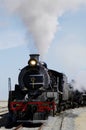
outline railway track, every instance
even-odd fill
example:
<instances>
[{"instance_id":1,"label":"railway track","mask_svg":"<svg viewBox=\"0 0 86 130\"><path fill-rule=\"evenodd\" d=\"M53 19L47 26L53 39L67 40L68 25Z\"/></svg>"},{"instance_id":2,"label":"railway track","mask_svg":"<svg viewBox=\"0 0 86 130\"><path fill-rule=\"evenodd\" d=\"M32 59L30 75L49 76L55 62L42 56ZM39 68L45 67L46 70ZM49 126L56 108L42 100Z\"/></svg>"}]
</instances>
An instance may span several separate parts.
<instances>
[{"instance_id":1,"label":"railway track","mask_svg":"<svg viewBox=\"0 0 86 130\"><path fill-rule=\"evenodd\" d=\"M3 107L0 107L0 115L8 112L8 110L7 106Z\"/></svg>"},{"instance_id":2,"label":"railway track","mask_svg":"<svg viewBox=\"0 0 86 130\"><path fill-rule=\"evenodd\" d=\"M30 125L27 121L25 126L25 123L24 125L25 121L24 123L17 122L19 123L17 124L16 125L11 127L10 129L13 130L64 130L62 129L67 130L73 130L74 126L74 121L77 116L78 118L79 113L82 113L83 111L86 112L86 108L80 108L80 109L79 111L79 107L78 109L74 109L66 110L62 112L59 114L58 114L54 117L48 117L48 121L47 119L45 123L44 121L41 125L40 123L40 126L30 126ZM5 130L5 126L4 123L6 122L6 118L5 118L6 116L1 115L2 119L0 119L1 120L0 123L1 127L0 125L0 130L3 130L1 129Z\"/></svg>"},{"instance_id":3,"label":"railway track","mask_svg":"<svg viewBox=\"0 0 86 130\"><path fill-rule=\"evenodd\" d=\"M26 130L26 129L31 130L42 130L44 125L42 124L41 126L36 128L37 127L33 128L29 128L29 127L24 129ZM23 122L22 124L20 124L15 128L12 130L22 130L23 129L24 130Z\"/></svg>"},{"instance_id":4,"label":"railway track","mask_svg":"<svg viewBox=\"0 0 86 130\"><path fill-rule=\"evenodd\" d=\"M11 130L58 130L56 129L61 130L62 130L64 126L65 115L66 116L67 115L66 111L61 112L60 114L58 114L54 117L48 117L48 121L47 119L45 123L44 121L41 125L40 123L40 126L33 126L35 125L31 126L30 125L30 124L26 122L27 123L23 122L25 123L21 123L17 122L19 123L14 126L12 126ZM4 125L0 126L5 129ZM6 122L4 120L6 119L4 118L2 122Z\"/></svg>"},{"instance_id":5,"label":"railway track","mask_svg":"<svg viewBox=\"0 0 86 130\"><path fill-rule=\"evenodd\" d=\"M19 125L15 128L12 130L18 130L23 128L23 125L21 124Z\"/></svg>"},{"instance_id":6,"label":"railway track","mask_svg":"<svg viewBox=\"0 0 86 130\"><path fill-rule=\"evenodd\" d=\"M54 117L50 117L48 118L50 119L46 120L47 121L41 124L39 125L41 126L33 126L35 125L29 126L31 125L26 122L27 125L26 126L24 121L24 123L21 123L11 129L12 130L57 130L58 127L58 130L62 130L64 120L65 114L65 112L60 113L62 114L58 114L58 116ZM60 122L59 123L59 124L56 123Z\"/></svg>"},{"instance_id":7,"label":"railway track","mask_svg":"<svg viewBox=\"0 0 86 130\"><path fill-rule=\"evenodd\" d=\"M62 130L63 123L65 115L64 117L64 112L61 117L61 121L59 130Z\"/></svg>"}]
</instances>

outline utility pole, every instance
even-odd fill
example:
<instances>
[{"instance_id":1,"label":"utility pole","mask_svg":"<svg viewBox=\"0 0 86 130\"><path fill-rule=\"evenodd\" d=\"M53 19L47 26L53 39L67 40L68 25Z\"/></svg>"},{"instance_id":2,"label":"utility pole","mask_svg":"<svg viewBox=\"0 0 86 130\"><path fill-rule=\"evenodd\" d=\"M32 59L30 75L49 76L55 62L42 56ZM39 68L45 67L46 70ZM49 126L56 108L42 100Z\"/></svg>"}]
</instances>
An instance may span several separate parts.
<instances>
[{"instance_id":1,"label":"utility pole","mask_svg":"<svg viewBox=\"0 0 86 130\"><path fill-rule=\"evenodd\" d=\"M9 76L8 81L8 91L11 91L11 78Z\"/></svg>"}]
</instances>

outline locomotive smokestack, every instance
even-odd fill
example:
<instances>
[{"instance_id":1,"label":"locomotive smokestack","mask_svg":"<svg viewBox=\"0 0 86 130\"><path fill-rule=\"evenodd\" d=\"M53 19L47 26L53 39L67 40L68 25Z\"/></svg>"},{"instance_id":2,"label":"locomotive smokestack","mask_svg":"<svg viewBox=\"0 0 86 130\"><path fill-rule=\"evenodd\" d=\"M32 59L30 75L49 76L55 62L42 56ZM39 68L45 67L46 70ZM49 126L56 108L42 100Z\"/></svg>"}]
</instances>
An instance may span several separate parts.
<instances>
[{"instance_id":1,"label":"locomotive smokestack","mask_svg":"<svg viewBox=\"0 0 86 130\"><path fill-rule=\"evenodd\" d=\"M35 60L39 61L39 56L41 55L37 54L30 54L30 59L37 59Z\"/></svg>"}]
</instances>

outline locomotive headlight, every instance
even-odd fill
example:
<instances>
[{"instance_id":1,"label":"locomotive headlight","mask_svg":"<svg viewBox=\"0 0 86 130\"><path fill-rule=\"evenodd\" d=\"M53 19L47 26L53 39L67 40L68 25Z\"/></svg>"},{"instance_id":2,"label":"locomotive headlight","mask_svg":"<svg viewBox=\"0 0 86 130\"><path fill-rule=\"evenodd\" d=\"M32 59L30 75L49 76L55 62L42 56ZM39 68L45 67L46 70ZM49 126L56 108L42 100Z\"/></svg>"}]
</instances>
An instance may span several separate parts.
<instances>
[{"instance_id":1,"label":"locomotive headlight","mask_svg":"<svg viewBox=\"0 0 86 130\"><path fill-rule=\"evenodd\" d=\"M33 59L29 61L29 65L32 66L36 66L37 65L37 61L34 59Z\"/></svg>"},{"instance_id":2,"label":"locomotive headlight","mask_svg":"<svg viewBox=\"0 0 86 130\"><path fill-rule=\"evenodd\" d=\"M30 63L33 67L34 66L36 65L36 61L35 60L31 60Z\"/></svg>"}]
</instances>

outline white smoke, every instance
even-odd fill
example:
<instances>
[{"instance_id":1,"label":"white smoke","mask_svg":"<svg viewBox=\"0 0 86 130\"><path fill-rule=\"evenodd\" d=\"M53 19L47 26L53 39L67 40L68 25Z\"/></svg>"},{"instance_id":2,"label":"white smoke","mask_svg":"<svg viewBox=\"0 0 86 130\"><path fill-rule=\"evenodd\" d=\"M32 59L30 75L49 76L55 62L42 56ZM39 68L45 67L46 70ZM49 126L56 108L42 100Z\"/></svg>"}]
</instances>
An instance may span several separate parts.
<instances>
[{"instance_id":1,"label":"white smoke","mask_svg":"<svg viewBox=\"0 0 86 130\"><path fill-rule=\"evenodd\" d=\"M82 70L84 71L80 71L77 75L75 79L75 81L76 81L74 86L76 86L74 87L80 91L84 91L85 90L86 92L86 70Z\"/></svg>"},{"instance_id":2,"label":"white smoke","mask_svg":"<svg viewBox=\"0 0 86 130\"><path fill-rule=\"evenodd\" d=\"M56 31L58 31L59 20L58 22L59 17L63 15L65 12L70 11L77 10L80 6L85 5L86 5L86 0L0 0L0 5L4 6L9 12L11 15L16 14L20 16L27 28L27 30L32 36L34 40L34 42L38 50L38 51L41 55L41 56L45 54L48 50L48 49L54 38Z\"/></svg>"}]
</instances>

